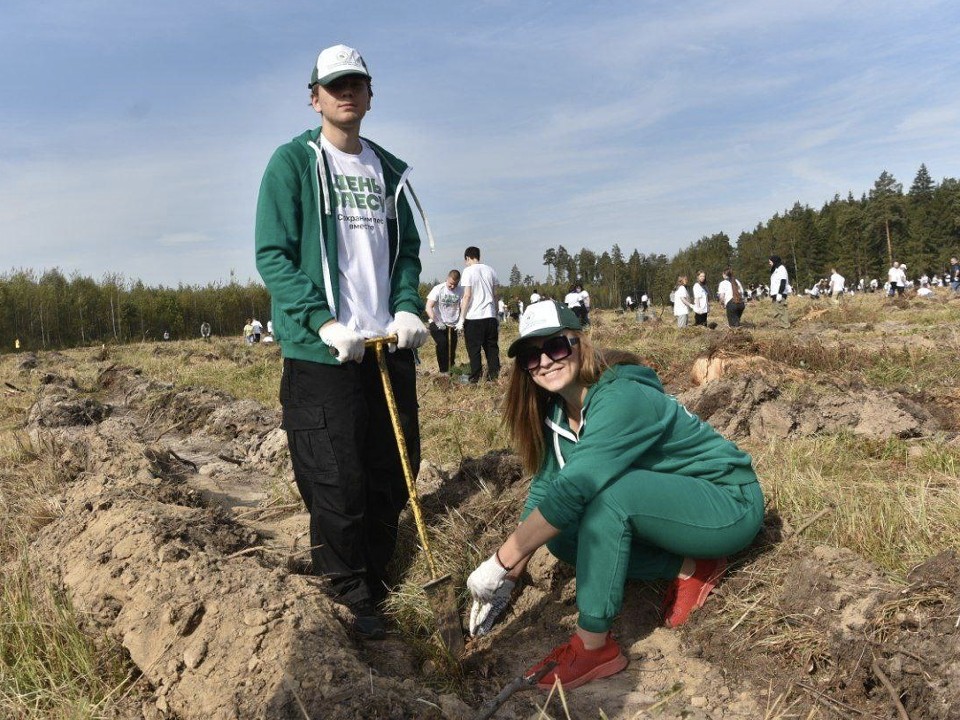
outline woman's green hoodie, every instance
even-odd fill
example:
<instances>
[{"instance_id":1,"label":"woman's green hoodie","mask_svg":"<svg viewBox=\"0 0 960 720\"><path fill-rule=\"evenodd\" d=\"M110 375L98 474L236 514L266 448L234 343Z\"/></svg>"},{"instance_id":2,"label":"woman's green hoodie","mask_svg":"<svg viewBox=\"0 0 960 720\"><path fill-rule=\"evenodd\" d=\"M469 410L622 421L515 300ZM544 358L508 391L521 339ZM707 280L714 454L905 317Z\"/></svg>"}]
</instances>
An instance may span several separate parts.
<instances>
[{"instance_id":1,"label":"woman's green hoodie","mask_svg":"<svg viewBox=\"0 0 960 720\"><path fill-rule=\"evenodd\" d=\"M587 506L599 492L633 469L700 478L718 484L739 485L757 481L750 456L690 412L672 396L666 394L656 374L644 365L617 365L603 372L597 383L590 388L585 398L579 435L571 430L560 402L555 400L548 408L545 433L546 452L539 471L533 478L522 518L537 508L550 524L561 529L578 524Z\"/></svg>"},{"instance_id":2,"label":"woman's green hoodie","mask_svg":"<svg viewBox=\"0 0 960 720\"><path fill-rule=\"evenodd\" d=\"M339 276L336 211L330 170L320 146L318 129L307 131L277 149L268 163L260 188L256 218L255 247L257 268L271 296L273 329L285 357L331 364L338 362L318 336L319 327L337 316L339 300ZM381 161L386 188L391 280L390 313L405 311L419 315L424 308L418 290L421 267L419 258L420 238L404 190L410 193L419 210L419 203L407 180L410 170L407 165L374 143L364 138Z\"/></svg>"}]
</instances>

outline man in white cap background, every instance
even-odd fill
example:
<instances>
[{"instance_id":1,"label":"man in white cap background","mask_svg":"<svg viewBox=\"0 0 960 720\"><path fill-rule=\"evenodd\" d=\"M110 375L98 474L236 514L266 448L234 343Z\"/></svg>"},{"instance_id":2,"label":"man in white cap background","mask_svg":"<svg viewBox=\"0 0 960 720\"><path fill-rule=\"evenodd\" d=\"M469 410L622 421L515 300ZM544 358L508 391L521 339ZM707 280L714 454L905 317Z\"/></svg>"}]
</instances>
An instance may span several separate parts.
<instances>
[{"instance_id":1,"label":"man in white cap background","mask_svg":"<svg viewBox=\"0 0 960 720\"><path fill-rule=\"evenodd\" d=\"M399 515L407 500L407 490L374 352L364 348L365 339L396 334L399 342L387 361L414 476L419 469L420 449L413 350L423 345L429 335L419 316L424 308L418 292L420 240L407 196L420 208L409 182L407 165L359 133L362 121L372 105L371 74L357 50L338 44L320 52L309 79L310 103L323 120L320 128L307 131L275 150L264 174L256 210L256 264L272 298L272 322L284 358L280 397L295 481L310 515L312 572L328 579L331 594L353 611L355 632L371 639L385 636L385 624L378 607L387 592L386 567L395 551Z\"/></svg>"}]
</instances>

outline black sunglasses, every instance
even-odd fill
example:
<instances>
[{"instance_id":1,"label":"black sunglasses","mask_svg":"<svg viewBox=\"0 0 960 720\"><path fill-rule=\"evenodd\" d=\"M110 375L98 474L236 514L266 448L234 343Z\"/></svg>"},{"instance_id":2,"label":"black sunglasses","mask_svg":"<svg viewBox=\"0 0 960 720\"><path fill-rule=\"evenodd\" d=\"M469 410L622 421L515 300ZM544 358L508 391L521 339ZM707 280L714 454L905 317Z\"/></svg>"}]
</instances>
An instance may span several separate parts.
<instances>
[{"instance_id":1,"label":"black sunglasses","mask_svg":"<svg viewBox=\"0 0 960 720\"><path fill-rule=\"evenodd\" d=\"M564 335L548 338L541 346L523 349L517 353L517 364L529 373L540 367L542 354L546 354L552 361L560 361L570 356L573 351L573 346L579 345L579 338L575 337L570 338Z\"/></svg>"}]
</instances>

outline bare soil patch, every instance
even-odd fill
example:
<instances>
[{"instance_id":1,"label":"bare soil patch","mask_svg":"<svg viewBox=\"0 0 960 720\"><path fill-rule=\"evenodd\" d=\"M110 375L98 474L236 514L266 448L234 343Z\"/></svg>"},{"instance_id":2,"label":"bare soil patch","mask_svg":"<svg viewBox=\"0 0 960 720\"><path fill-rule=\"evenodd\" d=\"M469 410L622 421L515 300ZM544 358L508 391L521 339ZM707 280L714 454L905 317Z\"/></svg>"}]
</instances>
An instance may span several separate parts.
<instances>
[{"instance_id":1,"label":"bare soil patch","mask_svg":"<svg viewBox=\"0 0 960 720\"><path fill-rule=\"evenodd\" d=\"M101 363L96 387L84 389L58 375L58 363L40 355L30 372L50 372L27 419L34 448L57 457L72 478L62 489L60 516L41 531L30 549L95 627L122 640L151 697L137 713L144 718L466 718L573 631L576 614L574 573L545 553L536 555L510 609L491 635L469 643L460 678L440 675L423 644L394 633L384 643L364 643L351 635L346 611L325 596L321 582L307 575L307 518L290 488L286 447L277 412L206 388L178 388L145 378L135 369ZM851 552L802 544L798 534L772 515L753 548L744 553L710 605L678 633L659 626L660 585L633 582L614 631L631 660L626 672L565 695L570 717L646 718L739 719L789 717L896 717L895 696L913 720L943 720L960 716L960 631L960 573L955 555L943 554L915 569L906 585L897 584ZM790 372L757 372L749 362L683 393L680 399L730 438L785 438L841 429L876 437L913 437L954 431L910 394L884 393ZM447 468L425 464L418 480L428 523L439 535L487 554L514 523L527 488L515 456L498 450ZM497 718L533 718L547 696L531 690L517 694L501 707ZM553 717L564 717L556 696L547 708ZM414 536L408 518L403 533Z\"/></svg>"}]
</instances>

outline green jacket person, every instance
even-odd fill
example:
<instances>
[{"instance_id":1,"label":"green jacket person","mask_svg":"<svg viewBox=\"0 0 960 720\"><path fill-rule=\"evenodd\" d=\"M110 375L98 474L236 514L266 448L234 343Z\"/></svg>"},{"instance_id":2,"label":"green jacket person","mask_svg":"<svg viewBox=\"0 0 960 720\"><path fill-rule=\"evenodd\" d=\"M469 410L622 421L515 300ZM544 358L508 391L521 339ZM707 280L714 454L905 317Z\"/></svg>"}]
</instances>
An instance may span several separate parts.
<instances>
[{"instance_id":1,"label":"green jacket person","mask_svg":"<svg viewBox=\"0 0 960 720\"><path fill-rule=\"evenodd\" d=\"M609 628L621 610L626 579L672 579L664 604L665 625L675 627L686 621L691 611L700 607L725 570L727 556L746 547L756 535L764 514L763 497L749 456L665 393L654 372L629 353L596 350L572 311L550 300L530 306L520 320L520 336L507 352L514 359L503 417L526 470L534 474L520 526L467 579L474 601L470 625L471 634L484 634L505 606L515 582L532 553L543 544L560 559L576 566L578 619L575 635L527 672L533 675L549 660L559 663L538 684L549 689L558 677L567 689L619 672L628 664Z\"/></svg>"}]
</instances>

